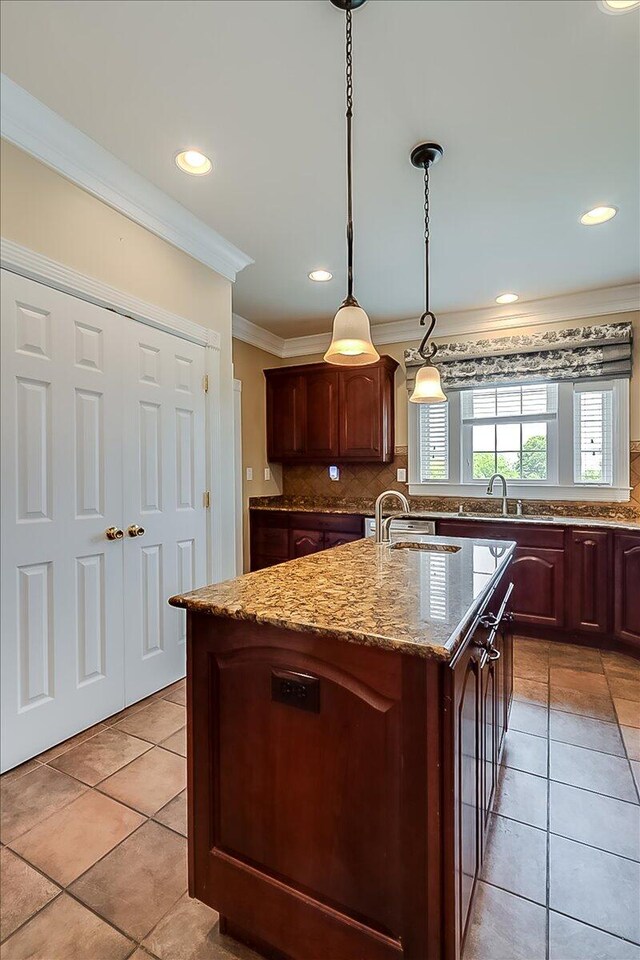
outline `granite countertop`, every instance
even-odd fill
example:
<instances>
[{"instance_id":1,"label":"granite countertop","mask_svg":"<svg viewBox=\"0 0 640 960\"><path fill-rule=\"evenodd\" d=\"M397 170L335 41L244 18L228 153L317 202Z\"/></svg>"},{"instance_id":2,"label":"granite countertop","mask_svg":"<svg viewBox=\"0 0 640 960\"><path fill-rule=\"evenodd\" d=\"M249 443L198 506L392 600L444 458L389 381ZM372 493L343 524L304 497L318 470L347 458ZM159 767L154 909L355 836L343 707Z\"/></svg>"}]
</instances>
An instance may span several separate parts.
<instances>
[{"instance_id":1,"label":"granite countertop","mask_svg":"<svg viewBox=\"0 0 640 960\"><path fill-rule=\"evenodd\" d=\"M422 536L412 538L413 549L395 549L364 539L171 598L170 604L195 612L272 625L444 661L450 660L465 636L472 619L509 562L516 544L510 541Z\"/></svg>"},{"instance_id":2,"label":"granite countertop","mask_svg":"<svg viewBox=\"0 0 640 960\"><path fill-rule=\"evenodd\" d=\"M481 510L460 514L455 510L444 510L421 504L419 498L410 498L412 517L424 519L456 519L464 521L489 521L505 523L550 524L581 527L602 527L640 532L640 519L623 516L615 517L597 514L598 503L586 505L593 513L578 515L555 513L545 513L543 509L538 513L531 512L520 516L512 514L505 517L498 513ZM259 510L344 514L374 515L375 501L367 498L337 499L277 496L271 497L250 498L250 508ZM385 510L385 515L396 512L400 505L391 500Z\"/></svg>"}]
</instances>

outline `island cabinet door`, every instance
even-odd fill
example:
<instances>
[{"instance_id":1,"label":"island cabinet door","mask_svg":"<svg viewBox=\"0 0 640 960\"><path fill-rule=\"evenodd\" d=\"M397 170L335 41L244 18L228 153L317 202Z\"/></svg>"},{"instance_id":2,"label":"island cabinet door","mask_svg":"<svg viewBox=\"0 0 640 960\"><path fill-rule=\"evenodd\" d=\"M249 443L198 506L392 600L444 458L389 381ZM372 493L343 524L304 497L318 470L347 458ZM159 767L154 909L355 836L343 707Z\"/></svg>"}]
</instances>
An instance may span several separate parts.
<instances>
[{"instance_id":1,"label":"island cabinet door","mask_svg":"<svg viewBox=\"0 0 640 960\"><path fill-rule=\"evenodd\" d=\"M481 725L483 692L480 662L482 652L470 641L452 669L452 710L449 728L452 734L453 760L451 791L453 822L453 869L452 873L454 917L446 921L455 925L455 957L461 956L474 890L480 867L481 845L480 811L482 778L481 739Z\"/></svg>"},{"instance_id":2,"label":"island cabinet door","mask_svg":"<svg viewBox=\"0 0 640 960\"><path fill-rule=\"evenodd\" d=\"M605 531L585 531L573 530L571 534L569 560L569 627L586 632L606 633L610 632L611 591L610 587L611 573L611 535Z\"/></svg>"},{"instance_id":3,"label":"island cabinet door","mask_svg":"<svg viewBox=\"0 0 640 960\"><path fill-rule=\"evenodd\" d=\"M614 623L616 637L622 640L640 647L640 535L615 533L615 574Z\"/></svg>"}]
</instances>

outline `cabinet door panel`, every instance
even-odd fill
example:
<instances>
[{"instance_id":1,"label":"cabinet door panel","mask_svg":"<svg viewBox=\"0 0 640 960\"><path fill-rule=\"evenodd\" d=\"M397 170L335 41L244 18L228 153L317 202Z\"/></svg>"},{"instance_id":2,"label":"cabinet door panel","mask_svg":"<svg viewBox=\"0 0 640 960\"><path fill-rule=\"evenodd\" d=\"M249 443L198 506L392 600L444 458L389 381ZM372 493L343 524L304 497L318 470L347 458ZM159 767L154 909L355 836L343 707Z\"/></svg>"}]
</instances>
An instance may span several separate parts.
<instances>
[{"instance_id":1,"label":"cabinet door panel","mask_svg":"<svg viewBox=\"0 0 640 960\"><path fill-rule=\"evenodd\" d=\"M498 661L494 660L486 663L481 672L482 698L481 732L482 768L482 802L481 813L483 838L487 828L497 780L498 768L498 733L497 729L498 695Z\"/></svg>"},{"instance_id":2,"label":"cabinet door panel","mask_svg":"<svg viewBox=\"0 0 640 960\"><path fill-rule=\"evenodd\" d=\"M564 554L563 550L521 547L517 547L510 569L510 576L515 585L511 601L511 608L517 621L559 627L564 624Z\"/></svg>"},{"instance_id":3,"label":"cabinet door panel","mask_svg":"<svg viewBox=\"0 0 640 960\"><path fill-rule=\"evenodd\" d=\"M299 530L295 529L291 531L290 540L290 558L293 559L306 556L320 551L324 549L324 536L321 531Z\"/></svg>"},{"instance_id":4,"label":"cabinet door panel","mask_svg":"<svg viewBox=\"0 0 640 960\"><path fill-rule=\"evenodd\" d=\"M640 536L631 534L616 534L615 545L615 586L614 609L615 633L618 638L640 646Z\"/></svg>"},{"instance_id":5,"label":"cabinet door panel","mask_svg":"<svg viewBox=\"0 0 640 960\"><path fill-rule=\"evenodd\" d=\"M339 452L338 433L338 372L334 370L327 370L306 375L306 430L305 455L310 458L328 458L337 457Z\"/></svg>"},{"instance_id":6,"label":"cabinet door panel","mask_svg":"<svg viewBox=\"0 0 640 960\"><path fill-rule=\"evenodd\" d=\"M462 944L469 914L474 889L480 866L480 824L479 817L481 774L480 714L481 710L480 670L475 648L471 643L455 667L454 689L455 763L455 862L456 884L457 943Z\"/></svg>"},{"instance_id":7,"label":"cabinet door panel","mask_svg":"<svg viewBox=\"0 0 640 960\"><path fill-rule=\"evenodd\" d=\"M610 534L605 531L575 531L571 535L570 558L570 626L576 629L593 632L609 632L610 626Z\"/></svg>"},{"instance_id":8,"label":"cabinet door panel","mask_svg":"<svg viewBox=\"0 0 640 960\"><path fill-rule=\"evenodd\" d=\"M382 370L378 368L340 371L340 454L351 459L377 459L382 452L380 389Z\"/></svg>"},{"instance_id":9,"label":"cabinet door panel","mask_svg":"<svg viewBox=\"0 0 640 960\"><path fill-rule=\"evenodd\" d=\"M329 548L358 540L362 538L362 534L356 533L325 532L324 537L324 542L325 548Z\"/></svg>"},{"instance_id":10,"label":"cabinet door panel","mask_svg":"<svg viewBox=\"0 0 640 960\"><path fill-rule=\"evenodd\" d=\"M304 451L305 388L306 384L304 377L298 373L284 374L267 370L267 455L269 460L275 461L303 455Z\"/></svg>"}]
</instances>

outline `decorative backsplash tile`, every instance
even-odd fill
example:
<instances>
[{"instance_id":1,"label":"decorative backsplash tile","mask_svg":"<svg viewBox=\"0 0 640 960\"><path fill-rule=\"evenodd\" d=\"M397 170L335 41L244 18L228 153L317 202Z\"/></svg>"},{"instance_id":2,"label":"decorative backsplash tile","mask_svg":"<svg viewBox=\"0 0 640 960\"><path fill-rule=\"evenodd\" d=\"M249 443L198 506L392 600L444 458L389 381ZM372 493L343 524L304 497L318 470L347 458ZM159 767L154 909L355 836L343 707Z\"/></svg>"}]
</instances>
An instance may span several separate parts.
<instances>
[{"instance_id":1,"label":"decorative backsplash tile","mask_svg":"<svg viewBox=\"0 0 640 960\"><path fill-rule=\"evenodd\" d=\"M407 447L397 447L394 462L387 464L356 464L340 466L340 481L330 481L327 466L313 465L283 466L283 497L308 501L323 500L372 502L384 489L393 489L407 493L407 484L396 481L397 468L407 468ZM597 516L602 518L640 522L640 442L635 441L631 443L630 470L631 500L627 503L587 502L583 501L524 501L524 514L550 514L558 516ZM462 498L444 497L410 497L413 509L456 510ZM465 508L469 511L491 514L500 512L500 498L489 499L485 497L476 499L464 498Z\"/></svg>"}]
</instances>

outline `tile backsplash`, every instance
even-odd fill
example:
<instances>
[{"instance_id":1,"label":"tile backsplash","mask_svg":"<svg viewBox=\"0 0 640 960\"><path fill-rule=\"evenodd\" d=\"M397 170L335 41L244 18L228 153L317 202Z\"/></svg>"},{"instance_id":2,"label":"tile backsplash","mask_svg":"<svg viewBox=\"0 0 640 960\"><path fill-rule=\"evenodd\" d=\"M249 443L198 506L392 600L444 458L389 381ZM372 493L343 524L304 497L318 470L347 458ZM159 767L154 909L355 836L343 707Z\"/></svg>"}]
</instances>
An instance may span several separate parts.
<instances>
[{"instance_id":1,"label":"tile backsplash","mask_svg":"<svg viewBox=\"0 0 640 960\"><path fill-rule=\"evenodd\" d=\"M396 447L394 462L387 464L360 464L340 465L340 480L334 481L330 480L327 466L315 465L283 466L283 493L284 497L325 498L352 500L356 498L375 499L379 493L386 489L394 489L407 493L407 484L396 481L396 471L400 468L407 469L407 447ZM566 516L581 515L609 515L637 521L640 517L640 441L632 441L630 452L630 470L631 500L626 504L618 503L573 501L553 501L553 513ZM491 512L496 505L485 498L474 501L465 498L465 503L474 505L479 510ZM461 498L455 498L456 506ZM430 502L437 498L429 498ZM551 503L544 505L550 507Z\"/></svg>"}]
</instances>

